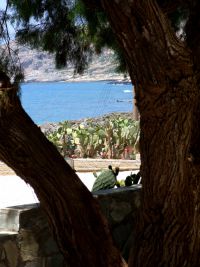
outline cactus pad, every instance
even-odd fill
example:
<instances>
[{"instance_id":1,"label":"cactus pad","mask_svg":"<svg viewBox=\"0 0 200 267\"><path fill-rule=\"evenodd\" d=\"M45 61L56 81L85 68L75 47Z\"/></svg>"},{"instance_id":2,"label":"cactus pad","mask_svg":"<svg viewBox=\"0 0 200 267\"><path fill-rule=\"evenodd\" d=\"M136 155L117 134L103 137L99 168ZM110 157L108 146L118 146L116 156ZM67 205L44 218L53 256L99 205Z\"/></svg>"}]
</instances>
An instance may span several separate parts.
<instances>
[{"instance_id":1,"label":"cactus pad","mask_svg":"<svg viewBox=\"0 0 200 267\"><path fill-rule=\"evenodd\" d=\"M132 174L131 172L131 175L127 176L125 180L125 186L130 186L136 184L138 184L139 180L140 182L141 175L140 171L136 174Z\"/></svg>"},{"instance_id":2,"label":"cactus pad","mask_svg":"<svg viewBox=\"0 0 200 267\"><path fill-rule=\"evenodd\" d=\"M114 187L115 186L117 181L116 178L117 174L109 166L108 170L102 171L96 179L93 185L92 192L106 189L110 189Z\"/></svg>"}]
</instances>

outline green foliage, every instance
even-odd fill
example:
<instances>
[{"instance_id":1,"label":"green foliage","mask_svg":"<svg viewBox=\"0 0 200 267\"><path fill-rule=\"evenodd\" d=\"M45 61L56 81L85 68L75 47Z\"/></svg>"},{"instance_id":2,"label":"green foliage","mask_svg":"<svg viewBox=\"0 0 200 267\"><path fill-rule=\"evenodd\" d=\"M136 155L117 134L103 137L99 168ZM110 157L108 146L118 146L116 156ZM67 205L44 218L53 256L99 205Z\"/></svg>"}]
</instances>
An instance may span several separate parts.
<instances>
[{"instance_id":1,"label":"green foliage","mask_svg":"<svg viewBox=\"0 0 200 267\"><path fill-rule=\"evenodd\" d=\"M101 190L114 188L114 187L116 184L117 183L116 176L115 172L112 169L112 167L107 170L102 171L96 179L94 183L92 188L92 192Z\"/></svg>"},{"instance_id":2,"label":"green foliage","mask_svg":"<svg viewBox=\"0 0 200 267\"><path fill-rule=\"evenodd\" d=\"M64 67L68 64L72 64L74 67L75 73L82 73L90 60L91 52L90 44L88 43L87 38L84 38L84 28L80 25L76 24L72 15L73 3L72 1L59 1L45 0L43 1L39 0L35 1L31 0L24 1L14 0L10 0L10 5L13 9L14 14L12 19L17 22L19 29L16 36L20 43L27 43L33 47L55 54L55 61L58 68Z\"/></svg>"},{"instance_id":3,"label":"green foliage","mask_svg":"<svg viewBox=\"0 0 200 267\"><path fill-rule=\"evenodd\" d=\"M112 166L110 166L109 165L108 170L103 170L99 175L98 177L96 173L94 175L96 179L93 185L92 192L101 190L114 188L115 186L120 187L127 186L131 186L136 184L140 181L141 177L141 175L140 171L136 174L132 174L132 173L128 176L127 176L125 180L117 180L117 176L118 172L116 173L112 170Z\"/></svg>"},{"instance_id":4,"label":"green foliage","mask_svg":"<svg viewBox=\"0 0 200 267\"><path fill-rule=\"evenodd\" d=\"M108 152L108 157L113 158L120 158L121 155L127 147L132 147L134 151L135 150L135 146L138 141L139 135L139 123L138 121L134 121L130 119L124 119L119 117L118 119L114 120L107 120L105 123L105 147Z\"/></svg>"},{"instance_id":5,"label":"green foliage","mask_svg":"<svg viewBox=\"0 0 200 267\"><path fill-rule=\"evenodd\" d=\"M118 64L118 65L115 71L124 73L124 75L128 75L127 66L124 57L123 53L116 40L115 35L112 30L108 21L105 13L101 7L99 3L95 2L96 6L95 12L91 12L91 4L89 3L86 4L87 1L78 0L75 2L74 11L74 17L77 17L81 20L85 22L85 27L87 34L87 38L93 45L97 54L101 53L102 49L106 47L112 49L115 53L115 60Z\"/></svg>"},{"instance_id":6,"label":"green foliage","mask_svg":"<svg viewBox=\"0 0 200 267\"><path fill-rule=\"evenodd\" d=\"M118 71L121 71L127 74L126 64L122 52L117 43L104 11L100 7L99 3L95 2L98 7L95 12L91 12L91 3L82 0L70 1L59 0L55 1L51 0L28 0L24 1L16 0L10 0L9 4L13 11L12 21L16 21L18 29L16 36L19 42L23 44L29 44L31 47L44 50L55 54L55 58L56 66L59 68L65 67L69 64L73 65L75 73L82 73L91 60L93 52L100 53L105 46L114 50L116 55L116 60L119 64Z\"/></svg>"},{"instance_id":7,"label":"green foliage","mask_svg":"<svg viewBox=\"0 0 200 267\"><path fill-rule=\"evenodd\" d=\"M117 187L121 187L125 186L125 181L123 180L117 180L116 185Z\"/></svg>"},{"instance_id":8,"label":"green foliage","mask_svg":"<svg viewBox=\"0 0 200 267\"><path fill-rule=\"evenodd\" d=\"M124 154L128 147L130 151L129 156L133 153L138 152L136 148L139 140L139 122L135 121L131 119L124 119L120 117L113 119L107 119L101 124L95 123L89 120L84 124L82 123L78 125L72 125L68 122L64 122L59 124L58 130L52 133L47 136L50 141L54 143L58 150L63 156L80 157L87 157L94 158L98 157L107 158L122 158L126 156Z\"/></svg>"},{"instance_id":9,"label":"green foliage","mask_svg":"<svg viewBox=\"0 0 200 267\"><path fill-rule=\"evenodd\" d=\"M11 14L10 16L8 9L7 5L4 10L0 10L0 70L1 74L6 74L9 78L12 84L15 84L15 87L19 89L18 83L22 81L24 77L23 73L18 56L18 51L10 48L10 38L8 28L8 24L11 18Z\"/></svg>"},{"instance_id":10,"label":"green foliage","mask_svg":"<svg viewBox=\"0 0 200 267\"><path fill-rule=\"evenodd\" d=\"M125 186L130 186L135 184L139 184L138 183L141 177L141 175L140 171L136 174L132 174L131 172L131 175L127 176L124 182L125 182Z\"/></svg>"},{"instance_id":11,"label":"green foliage","mask_svg":"<svg viewBox=\"0 0 200 267\"><path fill-rule=\"evenodd\" d=\"M7 12L0 12L0 40L4 39L9 47L8 27L6 23L8 20L12 23L16 23L17 32L16 36L19 42L23 44L28 44L32 47L46 51L54 54L57 68L61 68L70 64L74 66L74 72L81 74L91 61L93 52L100 53L105 46L115 51L116 62L119 64L115 71L122 72L127 76L127 66L123 52L117 42L114 34L99 0L77 0L73 1L67 0L28 0L24 1L18 0L9 0L8 4L12 11L12 15ZM188 8L188 4L184 4L180 0L179 4L175 4L176 8L171 12L166 12L169 18L173 27L177 31L184 26L182 22L187 20L189 13ZM0 68L6 68L15 81L20 81L23 77L20 67L16 69L11 68L11 64L7 64L4 54L0 63ZM161 0L157 0L160 7L166 9L167 6L173 5L173 1ZM8 48L9 60L10 61L10 51ZM16 63L16 60L11 60ZM13 77L13 72L16 73ZM15 66L20 65L14 64Z\"/></svg>"},{"instance_id":12,"label":"green foliage","mask_svg":"<svg viewBox=\"0 0 200 267\"><path fill-rule=\"evenodd\" d=\"M17 51L9 51L8 47L4 45L5 46L0 47L0 55L1 53L0 60L0 71L6 73L7 75L10 79L12 83L17 84L22 81L23 81L24 77L23 71L22 71L19 60L17 55Z\"/></svg>"},{"instance_id":13,"label":"green foliage","mask_svg":"<svg viewBox=\"0 0 200 267\"><path fill-rule=\"evenodd\" d=\"M40 48L51 53L55 54L56 67L60 68L70 64L74 65L75 73L82 73L89 63L93 52L100 53L105 46L115 51L116 60L119 64L116 70L127 75L127 66L123 52L117 43L115 35L112 30L99 0L77 0L73 1L67 0L28 0L24 1L18 0L10 0L9 4L12 8L14 13L12 20L16 22L18 26L17 37L21 43L27 43L36 48ZM173 11L167 13L173 27L177 32L182 27L181 22L188 18L188 5L179 1L178 5L175 3L176 9L172 8ZM158 0L158 5L165 10L169 5L169 11L171 6L173 1L162 0Z\"/></svg>"},{"instance_id":14,"label":"green foliage","mask_svg":"<svg viewBox=\"0 0 200 267\"><path fill-rule=\"evenodd\" d=\"M75 148L75 144L71 137L72 131L71 126L69 122L63 122L65 123L60 123L59 126L58 130L51 133L47 136L49 140L50 141L55 145L60 153L65 157L71 156L74 152Z\"/></svg>"}]
</instances>

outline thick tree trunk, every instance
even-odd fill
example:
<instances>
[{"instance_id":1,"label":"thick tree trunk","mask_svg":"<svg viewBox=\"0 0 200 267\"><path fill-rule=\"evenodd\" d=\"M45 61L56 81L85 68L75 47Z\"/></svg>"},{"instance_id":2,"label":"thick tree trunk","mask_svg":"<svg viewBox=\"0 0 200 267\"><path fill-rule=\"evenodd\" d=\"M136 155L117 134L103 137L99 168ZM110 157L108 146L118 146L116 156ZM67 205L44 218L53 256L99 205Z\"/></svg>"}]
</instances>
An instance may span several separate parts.
<instances>
[{"instance_id":1,"label":"thick tree trunk","mask_svg":"<svg viewBox=\"0 0 200 267\"><path fill-rule=\"evenodd\" d=\"M54 146L44 137L39 128L35 125L22 108L15 91L9 83L2 81L0 76L1 87L0 88L0 159L8 165L23 179L33 187L40 201L42 207L47 214L52 231L61 251L65 258L68 266L77 267L125 266L121 257L118 251L114 246L110 234L106 220L102 215L98 204L92 195L82 183L75 173L59 154Z\"/></svg>"},{"instance_id":2,"label":"thick tree trunk","mask_svg":"<svg viewBox=\"0 0 200 267\"><path fill-rule=\"evenodd\" d=\"M133 110L133 120L139 121L140 117L138 109L136 104L136 100L134 98L133 101L133 107L134 105Z\"/></svg>"},{"instance_id":3,"label":"thick tree trunk","mask_svg":"<svg viewBox=\"0 0 200 267\"><path fill-rule=\"evenodd\" d=\"M200 195L199 162L194 150L195 146L193 138L196 131L195 126L199 115L198 108L199 91L197 84L197 77L190 52L183 41L178 40L167 19L155 1L117 1L101 0L120 44L125 53L130 75L136 90L136 99L140 113L141 129L140 147L141 151L141 168L143 189L142 194L142 208L138 223L137 233L129 262L129 267L184 267L195 267L200 266L200 232L199 228L200 224Z\"/></svg>"}]
</instances>

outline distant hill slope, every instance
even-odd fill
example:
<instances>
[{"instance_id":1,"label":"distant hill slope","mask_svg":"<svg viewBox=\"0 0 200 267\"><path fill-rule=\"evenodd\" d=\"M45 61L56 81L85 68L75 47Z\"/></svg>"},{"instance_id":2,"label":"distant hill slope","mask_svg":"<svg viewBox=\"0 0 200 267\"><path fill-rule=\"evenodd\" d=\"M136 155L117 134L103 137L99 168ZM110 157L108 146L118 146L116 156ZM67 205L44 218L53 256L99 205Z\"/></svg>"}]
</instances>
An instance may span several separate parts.
<instances>
[{"instance_id":1,"label":"distant hill slope","mask_svg":"<svg viewBox=\"0 0 200 267\"><path fill-rule=\"evenodd\" d=\"M54 56L50 54L23 46L19 46L19 57L25 73L25 82L38 81L72 81L95 80L121 80L124 78L122 74L115 73L116 63L114 60L114 53L110 50L105 50L102 54L98 56L94 56L93 60L88 68L83 75L76 75L74 78L73 72L73 68L69 66L65 69L59 70L55 68ZM17 46L14 43L13 46Z\"/></svg>"}]
</instances>

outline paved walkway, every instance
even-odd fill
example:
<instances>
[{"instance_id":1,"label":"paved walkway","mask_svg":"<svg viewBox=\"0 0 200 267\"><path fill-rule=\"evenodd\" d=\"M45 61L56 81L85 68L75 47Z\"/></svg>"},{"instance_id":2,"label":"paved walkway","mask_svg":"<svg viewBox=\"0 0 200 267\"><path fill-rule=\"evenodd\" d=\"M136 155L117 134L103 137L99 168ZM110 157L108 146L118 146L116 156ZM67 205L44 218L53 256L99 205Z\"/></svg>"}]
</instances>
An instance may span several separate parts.
<instances>
[{"instance_id":1,"label":"paved walkway","mask_svg":"<svg viewBox=\"0 0 200 267\"><path fill-rule=\"evenodd\" d=\"M15 175L0 175L0 208L15 206L20 205L38 203L38 200L31 186L25 183L22 179ZM77 172L77 174L81 180L86 186L89 190L91 190L94 182L95 180L93 173L89 172L85 173L81 172ZM122 171L124 172L119 172L118 179L119 180L123 180L131 173L131 171ZM132 172L133 173L138 171L132 171Z\"/></svg>"},{"instance_id":2,"label":"paved walkway","mask_svg":"<svg viewBox=\"0 0 200 267\"><path fill-rule=\"evenodd\" d=\"M27 204L38 203L38 200L35 194L33 189L14 173L14 171L4 164L5 163L0 162L0 208L8 207ZM109 164L114 167L119 166L120 170L118 177L117 176L118 180L124 180L131 172L133 173L138 171L140 164L139 160L134 161L130 160L113 160L91 159L77 159L73 161L74 165L74 169L76 170L79 177L89 190L91 190L95 179L93 175L93 171L99 171L103 169L107 169Z\"/></svg>"}]
</instances>

